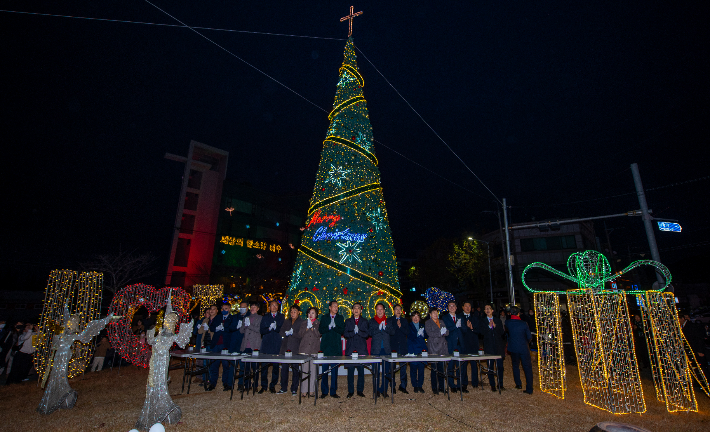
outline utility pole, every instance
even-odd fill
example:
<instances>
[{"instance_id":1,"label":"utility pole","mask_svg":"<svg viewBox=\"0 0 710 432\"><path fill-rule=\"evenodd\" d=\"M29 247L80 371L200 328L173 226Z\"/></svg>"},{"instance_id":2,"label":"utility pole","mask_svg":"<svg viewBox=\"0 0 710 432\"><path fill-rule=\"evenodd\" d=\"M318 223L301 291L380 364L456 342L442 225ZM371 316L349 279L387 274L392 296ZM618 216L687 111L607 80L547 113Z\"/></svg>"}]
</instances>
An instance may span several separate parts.
<instances>
[{"instance_id":1,"label":"utility pole","mask_svg":"<svg viewBox=\"0 0 710 432\"><path fill-rule=\"evenodd\" d=\"M660 256L658 250L650 214L649 215L648 207L637 163L631 164L631 169L639 202L641 208L643 221L649 245L651 253L652 259L660 263ZM661 275L656 271L656 276L660 287L665 284Z\"/></svg>"},{"instance_id":2,"label":"utility pole","mask_svg":"<svg viewBox=\"0 0 710 432\"><path fill-rule=\"evenodd\" d=\"M512 266L510 248L510 243L508 223L506 198L503 198L503 204L502 202L505 227L506 245L508 265L509 279L510 285L509 290L510 302L511 306L515 305L515 291L514 287Z\"/></svg>"}]
</instances>

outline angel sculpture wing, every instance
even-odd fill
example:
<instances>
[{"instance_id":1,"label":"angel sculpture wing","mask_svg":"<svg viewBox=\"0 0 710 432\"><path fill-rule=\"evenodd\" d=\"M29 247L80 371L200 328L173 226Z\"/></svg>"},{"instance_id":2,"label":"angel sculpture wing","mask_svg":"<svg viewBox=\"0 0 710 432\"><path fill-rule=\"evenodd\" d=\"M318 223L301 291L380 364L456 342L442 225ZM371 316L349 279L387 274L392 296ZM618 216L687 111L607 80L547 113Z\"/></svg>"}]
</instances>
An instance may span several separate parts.
<instances>
[{"instance_id":1,"label":"angel sculpture wing","mask_svg":"<svg viewBox=\"0 0 710 432\"><path fill-rule=\"evenodd\" d=\"M155 345L156 340L158 334L159 336L159 332L156 333L155 328L156 326L149 328L145 333L145 340L147 344L152 346Z\"/></svg>"},{"instance_id":2,"label":"angel sculpture wing","mask_svg":"<svg viewBox=\"0 0 710 432\"><path fill-rule=\"evenodd\" d=\"M194 324L194 318L189 324L185 323L180 324L180 329L178 333L175 338L175 343L181 348L185 347L189 341L192 333L191 330Z\"/></svg>"},{"instance_id":3,"label":"angel sculpture wing","mask_svg":"<svg viewBox=\"0 0 710 432\"><path fill-rule=\"evenodd\" d=\"M85 329L79 334L77 338L80 342L85 343L90 342L92 338L100 334L103 329L112 318L113 314L111 313L106 317L102 319L94 320L88 323Z\"/></svg>"}]
</instances>

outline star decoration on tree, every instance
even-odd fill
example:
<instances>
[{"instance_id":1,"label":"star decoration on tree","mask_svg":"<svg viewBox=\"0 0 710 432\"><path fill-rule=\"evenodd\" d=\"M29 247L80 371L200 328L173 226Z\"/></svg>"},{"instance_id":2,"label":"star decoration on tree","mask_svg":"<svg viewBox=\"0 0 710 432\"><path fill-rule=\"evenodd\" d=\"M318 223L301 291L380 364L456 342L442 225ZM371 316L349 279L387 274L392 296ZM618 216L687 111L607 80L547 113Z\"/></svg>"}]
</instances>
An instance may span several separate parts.
<instances>
[{"instance_id":1,"label":"star decoration on tree","mask_svg":"<svg viewBox=\"0 0 710 432\"><path fill-rule=\"evenodd\" d=\"M371 145L371 139L369 139L367 135L363 134L362 132L358 132L357 144L363 148L368 151L370 151Z\"/></svg>"},{"instance_id":2,"label":"star decoration on tree","mask_svg":"<svg viewBox=\"0 0 710 432\"><path fill-rule=\"evenodd\" d=\"M303 265L302 267L302 265L293 273L292 277L292 281L291 286L295 287L296 286L297 286L300 281L300 279Z\"/></svg>"},{"instance_id":3,"label":"star decoration on tree","mask_svg":"<svg viewBox=\"0 0 710 432\"><path fill-rule=\"evenodd\" d=\"M329 172L329 177L324 182L329 183L337 184L339 187L342 186L342 180L347 180L346 174L351 172L351 170L346 170L341 166L336 167L333 165L331 165L331 169Z\"/></svg>"},{"instance_id":4,"label":"star decoration on tree","mask_svg":"<svg viewBox=\"0 0 710 432\"><path fill-rule=\"evenodd\" d=\"M386 226L385 215L381 210L381 208L376 208L378 209L367 214L368 220L372 223L376 231L378 231Z\"/></svg>"},{"instance_id":5,"label":"star decoration on tree","mask_svg":"<svg viewBox=\"0 0 710 432\"><path fill-rule=\"evenodd\" d=\"M340 263L342 264L346 259L348 262L352 262L353 258L359 262L362 262L357 255L361 252L360 242L354 242L348 241L343 243L337 243L337 245L340 249L339 255L341 256Z\"/></svg>"},{"instance_id":6,"label":"star decoration on tree","mask_svg":"<svg viewBox=\"0 0 710 432\"><path fill-rule=\"evenodd\" d=\"M353 76L345 70L344 70L338 83L337 86L341 86L347 84L352 81L356 78Z\"/></svg>"}]
</instances>

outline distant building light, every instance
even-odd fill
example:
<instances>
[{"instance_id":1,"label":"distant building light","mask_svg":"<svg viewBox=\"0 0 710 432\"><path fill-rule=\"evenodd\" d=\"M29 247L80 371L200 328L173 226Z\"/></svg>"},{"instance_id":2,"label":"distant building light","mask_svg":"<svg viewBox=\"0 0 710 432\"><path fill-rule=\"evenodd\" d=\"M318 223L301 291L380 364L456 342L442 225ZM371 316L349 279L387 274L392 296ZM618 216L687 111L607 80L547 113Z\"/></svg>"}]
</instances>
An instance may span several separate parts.
<instances>
[{"instance_id":1,"label":"distant building light","mask_svg":"<svg viewBox=\"0 0 710 432\"><path fill-rule=\"evenodd\" d=\"M410 290L410 291L415 292L416 292L416 288L414 287L413 286Z\"/></svg>"},{"instance_id":2,"label":"distant building light","mask_svg":"<svg viewBox=\"0 0 710 432\"><path fill-rule=\"evenodd\" d=\"M250 227L250 225L246 225L246 228L249 229Z\"/></svg>"},{"instance_id":3,"label":"distant building light","mask_svg":"<svg viewBox=\"0 0 710 432\"><path fill-rule=\"evenodd\" d=\"M280 262L283 260L280 258L278 258L278 261Z\"/></svg>"},{"instance_id":4,"label":"distant building light","mask_svg":"<svg viewBox=\"0 0 710 432\"><path fill-rule=\"evenodd\" d=\"M682 227L677 223L671 222L666 222L658 221L658 226L660 231L673 232L680 232L682 231Z\"/></svg>"},{"instance_id":5,"label":"distant building light","mask_svg":"<svg viewBox=\"0 0 710 432\"><path fill-rule=\"evenodd\" d=\"M221 253L224 254L227 252L224 250L222 250Z\"/></svg>"},{"instance_id":6,"label":"distant building light","mask_svg":"<svg viewBox=\"0 0 710 432\"><path fill-rule=\"evenodd\" d=\"M279 226L279 222L276 222L276 226L278 227Z\"/></svg>"}]
</instances>

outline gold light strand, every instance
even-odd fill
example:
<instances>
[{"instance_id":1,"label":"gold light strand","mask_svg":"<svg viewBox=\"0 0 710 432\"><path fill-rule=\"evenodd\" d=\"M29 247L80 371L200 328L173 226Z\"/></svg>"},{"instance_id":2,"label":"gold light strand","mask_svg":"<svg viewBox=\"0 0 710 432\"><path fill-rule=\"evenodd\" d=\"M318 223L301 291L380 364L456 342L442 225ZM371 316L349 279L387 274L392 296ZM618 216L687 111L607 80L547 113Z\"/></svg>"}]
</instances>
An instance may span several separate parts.
<instances>
[{"instance_id":1,"label":"gold light strand","mask_svg":"<svg viewBox=\"0 0 710 432\"><path fill-rule=\"evenodd\" d=\"M193 285L193 295L200 304L200 317L202 317L208 308L212 305L216 303L218 299L222 298L224 291L224 285Z\"/></svg>"},{"instance_id":2,"label":"gold light strand","mask_svg":"<svg viewBox=\"0 0 710 432\"><path fill-rule=\"evenodd\" d=\"M566 373L564 361L564 353L559 311L559 296L554 293L534 293L534 299L536 326L537 334L539 378L541 391L551 394L563 400L566 387Z\"/></svg>"}]
</instances>

